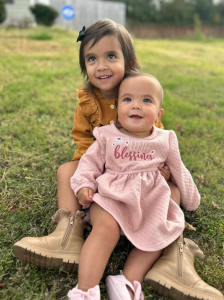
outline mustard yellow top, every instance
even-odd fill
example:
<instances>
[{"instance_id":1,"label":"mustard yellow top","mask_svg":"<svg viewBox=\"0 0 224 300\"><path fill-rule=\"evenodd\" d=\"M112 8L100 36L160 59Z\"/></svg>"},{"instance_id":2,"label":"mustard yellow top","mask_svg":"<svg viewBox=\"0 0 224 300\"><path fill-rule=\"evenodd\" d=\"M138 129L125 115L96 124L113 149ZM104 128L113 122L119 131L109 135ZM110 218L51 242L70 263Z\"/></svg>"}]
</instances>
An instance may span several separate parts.
<instances>
[{"instance_id":1,"label":"mustard yellow top","mask_svg":"<svg viewBox=\"0 0 224 300\"><path fill-rule=\"evenodd\" d=\"M110 124L111 123L119 123L117 117L117 98L112 100L105 99L100 93L99 89L95 88L92 93L86 89L78 89L77 92L78 105L75 112L74 117L74 125L71 134L77 147L72 160L79 160L84 153L86 152L90 145L94 142L93 131L94 128ZM161 122L155 124L156 127L164 129Z\"/></svg>"}]
</instances>

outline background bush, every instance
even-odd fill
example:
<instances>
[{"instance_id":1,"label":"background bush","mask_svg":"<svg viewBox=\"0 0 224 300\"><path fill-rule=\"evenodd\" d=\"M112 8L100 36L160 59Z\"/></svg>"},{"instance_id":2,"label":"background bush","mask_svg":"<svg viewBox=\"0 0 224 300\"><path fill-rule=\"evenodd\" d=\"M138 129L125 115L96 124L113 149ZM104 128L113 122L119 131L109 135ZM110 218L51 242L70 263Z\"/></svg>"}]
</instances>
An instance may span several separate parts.
<instances>
[{"instance_id":1,"label":"background bush","mask_svg":"<svg viewBox=\"0 0 224 300\"><path fill-rule=\"evenodd\" d=\"M6 12L5 5L3 0L0 0L0 24L3 23L6 18Z\"/></svg>"},{"instance_id":2,"label":"background bush","mask_svg":"<svg viewBox=\"0 0 224 300\"><path fill-rule=\"evenodd\" d=\"M59 15L57 11L53 8L49 6L41 4L36 4L35 6L31 7L30 8L30 9L32 13L35 17L36 23L48 26L54 25L53 24L55 20L58 16Z\"/></svg>"}]
</instances>

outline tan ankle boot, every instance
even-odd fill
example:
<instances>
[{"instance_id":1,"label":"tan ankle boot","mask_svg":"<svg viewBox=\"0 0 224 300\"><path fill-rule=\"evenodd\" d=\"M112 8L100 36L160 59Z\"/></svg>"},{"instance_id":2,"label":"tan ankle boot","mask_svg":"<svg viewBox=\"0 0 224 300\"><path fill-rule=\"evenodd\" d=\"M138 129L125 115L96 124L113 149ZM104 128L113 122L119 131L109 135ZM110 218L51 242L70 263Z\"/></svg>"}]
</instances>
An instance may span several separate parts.
<instances>
[{"instance_id":1,"label":"tan ankle boot","mask_svg":"<svg viewBox=\"0 0 224 300\"><path fill-rule=\"evenodd\" d=\"M55 268L63 266L67 270L71 272L77 271L77 265L78 267L80 253L84 242L84 232L83 227L81 224L82 214L80 217L81 212L77 212L74 217L70 217L71 212L64 209L59 209L53 217L52 220L58 223L55 231L47 236L39 237L26 237L17 242L13 247L13 251L16 257L24 263L30 263L42 267L55 267Z\"/></svg>"},{"instance_id":2,"label":"tan ankle boot","mask_svg":"<svg viewBox=\"0 0 224 300\"><path fill-rule=\"evenodd\" d=\"M203 257L203 253L196 244L192 241L181 236L178 240L174 242L164 250L162 255L145 277L144 281L148 283L156 293L174 300L223 300L224 298L221 292L205 283L197 274L194 268L194 255L201 258Z\"/></svg>"}]
</instances>

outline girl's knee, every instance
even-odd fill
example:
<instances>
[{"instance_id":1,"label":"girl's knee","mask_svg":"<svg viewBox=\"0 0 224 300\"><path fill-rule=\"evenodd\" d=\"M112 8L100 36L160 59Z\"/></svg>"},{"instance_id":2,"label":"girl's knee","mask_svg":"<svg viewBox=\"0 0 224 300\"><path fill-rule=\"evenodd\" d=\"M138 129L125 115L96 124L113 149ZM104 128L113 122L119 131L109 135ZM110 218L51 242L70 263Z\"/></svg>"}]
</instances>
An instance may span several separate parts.
<instances>
[{"instance_id":1,"label":"girl's knee","mask_svg":"<svg viewBox=\"0 0 224 300\"><path fill-rule=\"evenodd\" d=\"M172 182L168 182L169 188L170 186L171 193L171 197L174 202L179 205L180 205L180 192L176 185L175 186Z\"/></svg>"},{"instance_id":2,"label":"girl's knee","mask_svg":"<svg viewBox=\"0 0 224 300\"><path fill-rule=\"evenodd\" d=\"M57 171L57 180L59 181L65 179L69 179L69 181L71 177L75 172L77 168L78 164L78 162L74 161L69 162L65 163L60 166L59 167Z\"/></svg>"}]
</instances>

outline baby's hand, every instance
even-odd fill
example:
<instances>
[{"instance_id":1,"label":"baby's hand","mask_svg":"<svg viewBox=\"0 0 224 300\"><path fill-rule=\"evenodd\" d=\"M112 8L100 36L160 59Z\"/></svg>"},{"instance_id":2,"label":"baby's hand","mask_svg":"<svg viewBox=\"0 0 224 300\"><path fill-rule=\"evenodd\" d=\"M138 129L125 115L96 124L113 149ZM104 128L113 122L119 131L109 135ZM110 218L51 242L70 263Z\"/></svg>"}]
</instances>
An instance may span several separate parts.
<instances>
[{"instance_id":1,"label":"baby's hand","mask_svg":"<svg viewBox=\"0 0 224 300\"><path fill-rule=\"evenodd\" d=\"M168 181L170 177L171 173L169 167L166 165L163 166L165 167L158 167L162 176L164 177L166 181Z\"/></svg>"},{"instance_id":2,"label":"baby's hand","mask_svg":"<svg viewBox=\"0 0 224 300\"><path fill-rule=\"evenodd\" d=\"M90 206L90 205L93 200L92 201L93 195L93 190L90 188L83 188L81 189L80 189L78 193L77 194L77 195L79 202L80 205L86 208Z\"/></svg>"}]
</instances>

